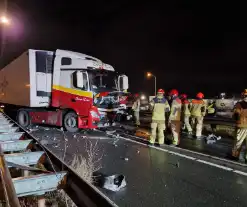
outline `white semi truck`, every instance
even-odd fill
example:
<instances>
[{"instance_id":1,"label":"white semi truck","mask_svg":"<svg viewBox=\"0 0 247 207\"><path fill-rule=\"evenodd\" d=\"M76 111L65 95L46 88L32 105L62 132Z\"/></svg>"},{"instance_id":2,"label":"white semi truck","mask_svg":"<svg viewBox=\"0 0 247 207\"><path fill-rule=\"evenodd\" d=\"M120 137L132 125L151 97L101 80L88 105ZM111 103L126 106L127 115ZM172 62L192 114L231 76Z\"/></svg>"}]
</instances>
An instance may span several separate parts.
<instances>
[{"instance_id":1,"label":"white semi truck","mask_svg":"<svg viewBox=\"0 0 247 207\"><path fill-rule=\"evenodd\" d=\"M117 74L112 66L104 63L100 60L91 56L75 52L63 50L49 51L29 49L20 56L5 67L0 70L0 105L7 111L16 112L17 121L21 126L26 127L32 124L46 124L60 126L71 132L77 132L80 128L87 129L96 128L102 119L100 111L106 108L116 113L120 107L118 94L121 94L128 89L128 76ZM107 101L102 103L102 97Z\"/></svg>"}]
</instances>

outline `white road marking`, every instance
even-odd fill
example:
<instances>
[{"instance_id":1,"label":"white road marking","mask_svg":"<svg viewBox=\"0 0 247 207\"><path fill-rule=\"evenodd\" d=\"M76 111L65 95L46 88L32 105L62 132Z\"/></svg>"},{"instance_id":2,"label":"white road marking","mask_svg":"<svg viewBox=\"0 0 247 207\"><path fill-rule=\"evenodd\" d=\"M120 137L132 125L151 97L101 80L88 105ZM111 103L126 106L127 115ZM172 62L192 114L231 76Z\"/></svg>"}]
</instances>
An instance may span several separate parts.
<instances>
[{"instance_id":1,"label":"white road marking","mask_svg":"<svg viewBox=\"0 0 247 207\"><path fill-rule=\"evenodd\" d=\"M227 171L235 171L231 168L227 167L217 164L202 160L198 159L195 161L202 163L212 166L223 169Z\"/></svg>"},{"instance_id":2,"label":"white road marking","mask_svg":"<svg viewBox=\"0 0 247 207\"><path fill-rule=\"evenodd\" d=\"M232 168L217 164L210 162L195 158L196 157L189 156L176 152L171 151L169 150L154 146L148 146L151 148L165 152L188 159L193 160L197 162L212 166L228 171L233 172L237 174L239 174L247 177L247 173L242 171L236 170L235 170ZM125 138L125 137L120 136L117 138L122 139L135 143L136 143L143 146L147 146L147 144L141 143L138 141L133 140L129 138Z\"/></svg>"},{"instance_id":3,"label":"white road marking","mask_svg":"<svg viewBox=\"0 0 247 207\"><path fill-rule=\"evenodd\" d=\"M241 175L247 176L247 173L245 172L240 171L236 170L232 171L238 174L242 174Z\"/></svg>"},{"instance_id":4,"label":"white road marking","mask_svg":"<svg viewBox=\"0 0 247 207\"><path fill-rule=\"evenodd\" d=\"M205 154L203 153L197 152L190 150L182 148L179 148L167 145L167 147L169 147L182 151L188 152L194 154L195 154L209 158L210 158L226 162L244 167L247 167L247 165L242 163L237 163L233 161L218 157L210 155ZM136 136L130 135L126 135L132 137L135 139L143 140L144 141L148 141L143 138L141 138Z\"/></svg>"}]
</instances>

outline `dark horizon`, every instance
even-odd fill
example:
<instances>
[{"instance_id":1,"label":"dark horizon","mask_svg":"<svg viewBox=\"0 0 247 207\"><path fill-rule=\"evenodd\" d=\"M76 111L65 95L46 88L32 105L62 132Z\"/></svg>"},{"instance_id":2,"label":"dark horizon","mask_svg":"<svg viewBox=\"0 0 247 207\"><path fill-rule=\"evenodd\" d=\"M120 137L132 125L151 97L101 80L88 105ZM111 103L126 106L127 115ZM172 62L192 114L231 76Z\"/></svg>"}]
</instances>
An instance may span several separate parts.
<instances>
[{"instance_id":1,"label":"dark horizon","mask_svg":"<svg viewBox=\"0 0 247 207\"><path fill-rule=\"evenodd\" d=\"M176 88L182 93L186 93L192 96L197 92L201 91L207 96L216 95L220 92L235 93L241 93L246 87L244 83L246 81L245 70L247 68L246 53L247 38L244 24L246 18L244 7L237 3L211 4L205 4L201 2L193 3L166 2L153 4L147 3L140 4L123 1L109 3L97 2L85 2L70 4L66 1L58 1L52 4L47 1L37 2L26 0L24 4L21 0L8 0L8 6L9 16L14 20L15 28L6 28L6 44L4 48L4 53L1 66L28 49L42 49L47 50L62 49L71 50L87 54L98 58L114 67L116 71L123 72L129 76L130 87L129 91L138 92L142 91L150 94L154 93L154 81L146 79L145 74L149 71L157 75L157 88L163 88L167 91L172 88Z\"/></svg>"}]
</instances>

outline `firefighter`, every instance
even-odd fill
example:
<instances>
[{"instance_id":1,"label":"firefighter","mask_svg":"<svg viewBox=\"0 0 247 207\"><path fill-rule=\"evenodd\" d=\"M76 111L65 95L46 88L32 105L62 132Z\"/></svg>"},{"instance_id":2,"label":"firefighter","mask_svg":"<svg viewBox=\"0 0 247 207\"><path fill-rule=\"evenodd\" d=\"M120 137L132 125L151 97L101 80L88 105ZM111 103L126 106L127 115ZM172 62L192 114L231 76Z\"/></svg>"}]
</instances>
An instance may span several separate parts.
<instances>
[{"instance_id":1,"label":"firefighter","mask_svg":"<svg viewBox=\"0 0 247 207\"><path fill-rule=\"evenodd\" d=\"M133 104L132 109L134 113L134 121L136 126L139 127L140 125L140 120L139 116L140 108L140 99L139 94L135 94L135 100Z\"/></svg>"},{"instance_id":2,"label":"firefighter","mask_svg":"<svg viewBox=\"0 0 247 207\"><path fill-rule=\"evenodd\" d=\"M159 89L157 92L157 96L150 102L150 107L152 111L152 119L151 128L150 145L154 145L156 138L156 132L158 128L158 141L159 145L163 145L164 143L164 130L166 129L165 125L165 121L166 113L170 111L170 107L167 100L165 99L164 94L165 93L163 89Z\"/></svg>"},{"instance_id":3,"label":"firefighter","mask_svg":"<svg viewBox=\"0 0 247 207\"><path fill-rule=\"evenodd\" d=\"M200 139L202 136L203 121L204 117L206 114L206 105L204 101L203 102L204 94L200 92L196 95L196 99L193 99L191 102L191 106L190 110L191 114L191 119L193 127L193 128L196 132L196 134L195 134L197 139Z\"/></svg>"},{"instance_id":4,"label":"firefighter","mask_svg":"<svg viewBox=\"0 0 247 207\"><path fill-rule=\"evenodd\" d=\"M168 123L168 127L169 125L172 133L173 140L172 141L172 145L176 145L175 146L179 145L180 141L180 131L181 125L180 121L181 117L181 112L182 104L181 99L177 96L179 95L177 90L176 89L172 89L169 93L170 101L170 106L171 108Z\"/></svg>"},{"instance_id":5,"label":"firefighter","mask_svg":"<svg viewBox=\"0 0 247 207\"><path fill-rule=\"evenodd\" d=\"M187 130L189 135L192 135L192 129L190 123L190 117L191 115L190 110L190 106L191 106L186 94L181 94L180 96L182 103L182 117L184 126L184 130L185 129Z\"/></svg>"},{"instance_id":6,"label":"firefighter","mask_svg":"<svg viewBox=\"0 0 247 207\"><path fill-rule=\"evenodd\" d=\"M244 141L246 142L246 148L247 146L247 90L246 88L242 94L242 101L238 102L235 106L233 115L236 121L236 138L233 149L232 150L232 155L234 159L238 160L241 149L241 147ZM247 155L245 152L245 163L247 160Z\"/></svg>"}]
</instances>

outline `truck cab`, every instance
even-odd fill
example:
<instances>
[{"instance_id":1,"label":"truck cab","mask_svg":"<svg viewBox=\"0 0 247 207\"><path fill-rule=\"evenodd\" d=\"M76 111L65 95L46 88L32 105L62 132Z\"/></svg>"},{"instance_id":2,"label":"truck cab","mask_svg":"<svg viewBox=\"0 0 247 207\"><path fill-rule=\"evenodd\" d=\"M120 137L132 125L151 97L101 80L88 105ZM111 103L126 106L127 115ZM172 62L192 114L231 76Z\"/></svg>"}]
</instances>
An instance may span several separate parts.
<instances>
[{"instance_id":1,"label":"truck cab","mask_svg":"<svg viewBox=\"0 0 247 207\"><path fill-rule=\"evenodd\" d=\"M53 69L50 105L54 108L58 108L64 111L68 110L72 112L66 115L63 124L68 131L74 131L74 128L94 128L98 127L99 122L101 121L113 112L117 112L121 107L119 103L119 94L122 93L128 89L128 76L117 74L112 66L104 63L100 60L94 57L70 51L57 50L54 57L54 65ZM50 84L49 76L46 76L47 80L43 80L37 81L42 85L45 83ZM50 86L42 86L46 88Z\"/></svg>"}]
</instances>

